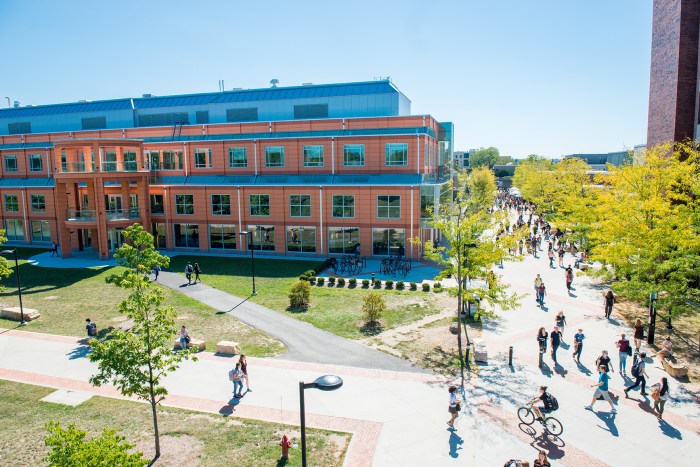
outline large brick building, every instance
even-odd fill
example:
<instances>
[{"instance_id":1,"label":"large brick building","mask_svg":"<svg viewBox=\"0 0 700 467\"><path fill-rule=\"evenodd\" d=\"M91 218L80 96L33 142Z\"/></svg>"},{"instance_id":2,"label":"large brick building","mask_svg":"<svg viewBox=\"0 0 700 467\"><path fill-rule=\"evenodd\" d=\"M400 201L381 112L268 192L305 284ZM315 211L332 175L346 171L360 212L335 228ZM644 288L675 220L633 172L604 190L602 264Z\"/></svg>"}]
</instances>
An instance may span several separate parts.
<instances>
[{"instance_id":1,"label":"large brick building","mask_svg":"<svg viewBox=\"0 0 700 467\"><path fill-rule=\"evenodd\" d=\"M0 109L0 192L2 220L9 242L33 244L59 243L63 257L90 248L106 259L122 243L121 229L137 221L153 233L157 248L172 250L240 253L251 249L277 254L327 256L361 251L362 255L404 254L417 259L421 249L410 238L435 239L439 233L425 223L426 210L452 194L448 188L452 162L452 126L425 115L410 115L410 102L390 81L241 90L202 94L136 98Z\"/></svg>"},{"instance_id":2,"label":"large brick building","mask_svg":"<svg viewBox=\"0 0 700 467\"><path fill-rule=\"evenodd\" d=\"M647 143L648 149L663 142L675 142L698 138L698 77L700 70L698 66L698 58L700 34L700 0L654 0L653 5L652 47L651 62L649 115L648 120Z\"/></svg>"}]
</instances>

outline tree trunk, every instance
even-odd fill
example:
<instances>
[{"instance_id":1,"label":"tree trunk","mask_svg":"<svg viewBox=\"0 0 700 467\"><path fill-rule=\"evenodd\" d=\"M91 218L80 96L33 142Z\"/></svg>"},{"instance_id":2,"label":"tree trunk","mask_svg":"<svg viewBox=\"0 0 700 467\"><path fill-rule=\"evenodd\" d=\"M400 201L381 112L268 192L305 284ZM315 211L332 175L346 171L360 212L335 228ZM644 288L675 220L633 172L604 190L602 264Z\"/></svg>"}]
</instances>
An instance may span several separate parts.
<instances>
[{"instance_id":1,"label":"tree trunk","mask_svg":"<svg viewBox=\"0 0 700 467\"><path fill-rule=\"evenodd\" d=\"M160 456L160 448L159 435L157 415L157 404L155 400L155 396L153 392L153 385L151 385L151 396L150 401L152 410L152 414L154 430L155 454L154 458L151 464L157 460Z\"/></svg>"}]
</instances>

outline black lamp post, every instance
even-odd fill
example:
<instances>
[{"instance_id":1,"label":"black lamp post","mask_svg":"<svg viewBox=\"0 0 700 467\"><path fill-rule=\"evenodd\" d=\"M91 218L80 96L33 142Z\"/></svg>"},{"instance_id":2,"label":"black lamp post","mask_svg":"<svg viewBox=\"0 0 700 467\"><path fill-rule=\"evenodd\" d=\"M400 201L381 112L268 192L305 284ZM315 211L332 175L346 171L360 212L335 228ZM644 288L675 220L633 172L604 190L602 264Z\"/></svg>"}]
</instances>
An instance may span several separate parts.
<instances>
[{"instance_id":1,"label":"black lamp post","mask_svg":"<svg viewBox=\"0 0 700 467\"><path fill-rule=\"evenodd\" d=\"M254 258L254 249L252 246L252 234L251 237L251 242L247 242L248 236L252 232L248 231L241 231L240 233L246 240L247 245L251 252L251 257L252 279L252 296L256 295L255 281Z\"/></svg>"},{"instance_id":2,"label":"black lamp post","mask_svg":"<svg viewBox=\"0 0 700 467\"><path fill-rule=\"evenodd\" d=\"M651 345L654 343L655 332L656 320L656 308L657 292L650 293L649 318L649 325L647 342Z\"/></svg>"},{"instance_id":3,"label":"black lamp post","mask_svg":"<svg viewBox=\"0 0 700 467\"><path fill-rule=\"evenodd\" d=\"M325 375L318 378L313 383L304 383L303 381L299 381L300 402L300 414L301 436L302 467L307 467L306 452L305 419L304 389L315 388L324 391L332 391L338 389L343 385L343 381L340 377L333 375Z\"/></svg>"},{"instance_id":4,"label":"black lamp post","mask_svg":"<svg viewBox=\"0 0 700 467\"><path fill-rule=\"evenodd\" d=\"M20 326L25 326L26 324L25 319L24 321L23 306L21 288L20 272L18 263L17 250L15 249L13 250L4 250L0 251L0 254L14 254L15 265L16 269L17 281L17 285L19 301L20 309Z\"/></svg>"}]
</instances>

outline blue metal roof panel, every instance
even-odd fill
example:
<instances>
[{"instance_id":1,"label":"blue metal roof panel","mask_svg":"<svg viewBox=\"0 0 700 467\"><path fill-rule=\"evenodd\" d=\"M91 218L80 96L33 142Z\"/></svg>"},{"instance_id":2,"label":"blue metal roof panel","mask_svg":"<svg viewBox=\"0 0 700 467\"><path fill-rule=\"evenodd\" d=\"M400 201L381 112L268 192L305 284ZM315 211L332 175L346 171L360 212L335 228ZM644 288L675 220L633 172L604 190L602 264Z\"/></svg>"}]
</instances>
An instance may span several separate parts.
<instances>
[{"instance_id":1,"label":"blue metal roof panel","mask_svg":"<svg viewBox=\"0 0 700 467\"><path fill-rule=\"evenodd\" d=\"M85 112L92 112L122 110L131 110L132 106L131 99L119 99L115 100L90 102L85 102L48 105L25 107L6 109L0 109L0 119L11 119L40 116L54 115Z\"/></svg>"},{"instance_id":2,"label":"blue metal roof panel","mask_svg":"<svg viewBox=\"0 0 700 467\"><path fill-rule=\"evenodd\" d=\"M54 188L54 180L51 178L2 178L0 181L0 188L23 188L27 187L36 188Z\"/></svg>"},{"instance_id":3,"label":"blue metal roof panel","mask_svg":"<svg viewBox=\"0 0 700 467\"><path fill-rule=\"evenodd\" d=\"M34 149L46 149L53 148L53 143L49 142L37 142L33 143L18 143L0 144L0 150L11 150Z\"/></svg>"}]
</instances>

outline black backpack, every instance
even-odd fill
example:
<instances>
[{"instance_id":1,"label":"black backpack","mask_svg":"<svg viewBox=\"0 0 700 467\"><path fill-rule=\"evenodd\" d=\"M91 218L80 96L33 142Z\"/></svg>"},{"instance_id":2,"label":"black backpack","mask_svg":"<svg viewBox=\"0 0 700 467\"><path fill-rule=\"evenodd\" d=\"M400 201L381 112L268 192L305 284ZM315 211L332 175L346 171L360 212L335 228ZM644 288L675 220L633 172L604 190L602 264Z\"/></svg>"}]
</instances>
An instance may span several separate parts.
<instances>
[{"instance_id":1,"label":"black backpack","mask_svg":"<svg viewBox=\"0 0 700 467\"><path fill-rule=\"evenodd\" d=\"M641 358L637 360L635 356L635 362L632 367L631 374L632 372L632 376L637 377L641 374L641 364L642 360Z\"/></svg>"},{"instance_id":2,"label":"black backpack","mask_svg":"<svg viewBox=\"0 0 700 467\"><path fill-rule=\"evenodd\" d=\"M549 405L549 410L555 411L558 410L559 406L557 399L552 395L548 393L547 394L547 398L549 403L546 405Z\"/></svg>"}]
</instances>

